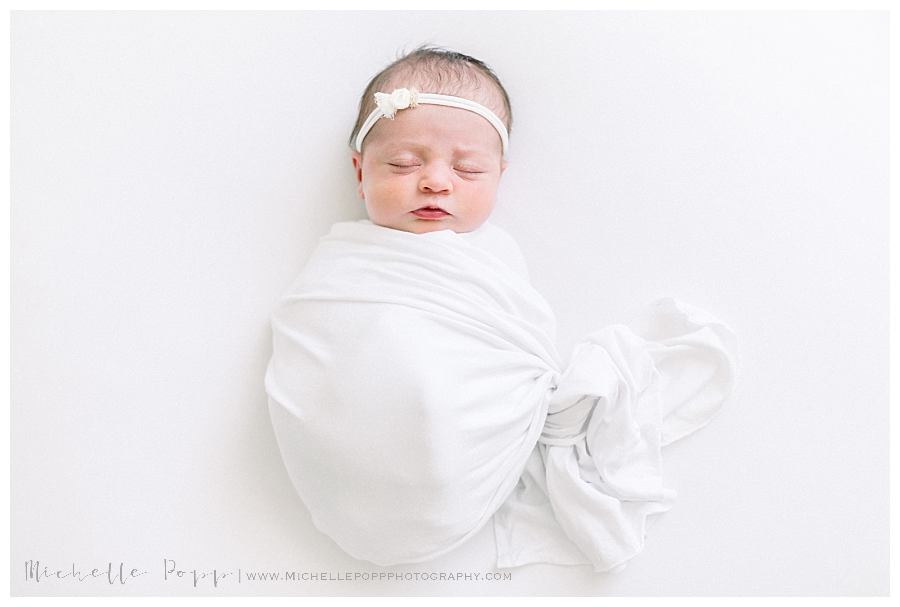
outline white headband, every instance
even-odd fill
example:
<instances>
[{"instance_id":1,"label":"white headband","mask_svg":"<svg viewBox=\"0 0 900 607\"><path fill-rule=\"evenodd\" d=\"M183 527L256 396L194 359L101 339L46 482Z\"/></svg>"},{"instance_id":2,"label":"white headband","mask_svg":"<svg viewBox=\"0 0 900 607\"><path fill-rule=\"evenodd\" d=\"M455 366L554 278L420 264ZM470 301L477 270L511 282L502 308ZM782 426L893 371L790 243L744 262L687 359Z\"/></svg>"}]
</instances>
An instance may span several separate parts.
<instances>
[{"instance_id":1,"label":"white headband","mask_svg":"<svg viewBox=\"0 0 900 607\"><path fill-rule=\"evenodd\" d=\"M508 133L505 125L490 109L476 102L463 98L439 94L427 93L420 93L413 89L400 88L393 91L389 94L378 92L374 94L377 107L370 114L358 132L355 142L356 151L361 152L362 142L370 130L381 117L394 118L396 111L409 108L413 108L420 104L431 104L465 109L478 114L487 119L501 137L503 155L505 156L508 148Z\"/></svg>"}]
</instances>

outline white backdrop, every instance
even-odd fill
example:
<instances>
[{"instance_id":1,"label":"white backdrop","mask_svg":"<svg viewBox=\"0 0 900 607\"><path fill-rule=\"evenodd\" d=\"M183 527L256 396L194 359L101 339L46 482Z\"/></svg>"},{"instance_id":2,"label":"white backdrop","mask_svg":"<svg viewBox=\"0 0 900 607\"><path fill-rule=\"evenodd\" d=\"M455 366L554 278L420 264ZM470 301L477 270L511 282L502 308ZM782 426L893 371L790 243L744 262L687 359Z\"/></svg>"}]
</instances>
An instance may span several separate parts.
<instances>
[{"instance_id":1,"label":"white backdrop","mask_svg":"<svg viewBox=\"0 0 900 607\"><path fill-rule=\"evenodd\" d=\"M11 572L13 594L283 594L870 595L888 592L888 13L439 13L16 13L12 14L12 215ZM680 500L650 528L646 548L620 575L594 574L589 567L530 566L514 569L509 581L250 581L251 572L491 572L495 556L490 526L460 549L431 563L384 569L350 558L314 528L281 463L267 411L262 377L270 351L268 312L333 221L362 218L346 144L361 92L370 77L401 51L425 42L441 44L482 58L495 68L511 94L514 112L510 159L494 220L520 240L536 285L557 311L563 353L590 329L628 320L650 299L668 294L712 311L739 333L742 365L737 391L712 425L667 450L666 473ZM224 579L165 576L173 561L179 571L233 573ZM22 566L36 559L52 576L28 580ZM98 567L105 577L53 578L74 566L86 575ZM125 583L105 579L108 564L127 573Z\"/></svg>"}]
</instances>

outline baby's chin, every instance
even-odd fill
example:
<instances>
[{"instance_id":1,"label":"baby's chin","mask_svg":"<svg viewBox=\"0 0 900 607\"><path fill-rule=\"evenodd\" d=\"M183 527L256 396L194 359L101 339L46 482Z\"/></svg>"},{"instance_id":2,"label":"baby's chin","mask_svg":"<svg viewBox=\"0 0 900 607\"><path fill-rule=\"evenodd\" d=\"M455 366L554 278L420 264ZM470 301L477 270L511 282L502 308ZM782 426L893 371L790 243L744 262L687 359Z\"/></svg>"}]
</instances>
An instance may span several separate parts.
<instances>
[{"instance_id":1,"label":"baby's chin","mask_svg":"<svg viewBox=\"0 0 900 607\"><path fill-rule=\"evenodd\" d=\"M439 220L435 220L413 219L408 221L398 222L382 222L371 220L377 225L412 233L421 234L445 230L451 230L458 233L470 232L479 228L481 224L475 225L467 224L457 221L452 217Z\"/></svg>"}]
</instances>

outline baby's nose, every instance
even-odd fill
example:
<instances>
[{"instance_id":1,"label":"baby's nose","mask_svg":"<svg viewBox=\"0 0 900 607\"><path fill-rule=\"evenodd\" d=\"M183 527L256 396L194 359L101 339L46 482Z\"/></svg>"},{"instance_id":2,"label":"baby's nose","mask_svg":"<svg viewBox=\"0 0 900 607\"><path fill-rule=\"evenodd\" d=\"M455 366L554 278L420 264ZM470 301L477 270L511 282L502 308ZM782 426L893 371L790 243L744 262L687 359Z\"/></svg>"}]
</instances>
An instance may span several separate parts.
<instances>
[{"instance_id":1,"label":"baby's nose","mask_svg":"<svg viewBox=\"0 0 900 607\"><path fill-rule=\"evenodd\" d=\"M444 192L448 193L452 191L452 172L451 168L445 165L436 163L428 163L424 168L420 174L419 186L421 191L436 193L437 192Z\"/></svg>"}]
</instances>

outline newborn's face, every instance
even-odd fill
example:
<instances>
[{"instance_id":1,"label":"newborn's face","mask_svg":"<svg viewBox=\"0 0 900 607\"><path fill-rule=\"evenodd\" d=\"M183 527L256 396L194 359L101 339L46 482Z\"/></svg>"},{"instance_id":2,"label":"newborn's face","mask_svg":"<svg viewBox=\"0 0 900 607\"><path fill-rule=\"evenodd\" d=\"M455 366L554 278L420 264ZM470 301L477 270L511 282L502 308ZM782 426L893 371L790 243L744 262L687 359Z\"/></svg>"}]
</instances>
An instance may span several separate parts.
<instances>
[{"instance_id":1,"label":"newborn's face","mask_svg":"<svg viewBox=\"0 0 900 607\"><path fill-rule=\"evenodd\" d=\"M394 120L381 117L366 138L362 154L353 152L353 163L357 174L359 195L365 202L369 218L375 224L416 233L450 229L456 232L468 232L476 229L486 221L494 208L499 181L506 164L502 159L501 141L497 131L480 115L463 109L424 104L417 107L398 111Z\"/></svg>"}]
</instances>

